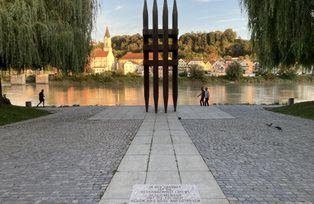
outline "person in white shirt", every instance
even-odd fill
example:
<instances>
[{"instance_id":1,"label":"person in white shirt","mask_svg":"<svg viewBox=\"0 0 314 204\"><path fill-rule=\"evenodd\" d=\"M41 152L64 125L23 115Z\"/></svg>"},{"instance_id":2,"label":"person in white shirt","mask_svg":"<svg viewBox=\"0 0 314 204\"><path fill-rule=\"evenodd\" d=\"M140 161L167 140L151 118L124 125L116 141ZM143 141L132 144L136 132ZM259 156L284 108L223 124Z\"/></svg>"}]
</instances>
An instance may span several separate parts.
<instances>
[{"instance_id":1,"label":"person in white shirt","mask_svg":"<svg viewBox=\"0 0 314 204\"><path fill-rule=\"evenodd\" d=\"M207 106L209 106L209 92L207 86L205 89L205 101L204 105Z\"/></svg>"}]
</instances>

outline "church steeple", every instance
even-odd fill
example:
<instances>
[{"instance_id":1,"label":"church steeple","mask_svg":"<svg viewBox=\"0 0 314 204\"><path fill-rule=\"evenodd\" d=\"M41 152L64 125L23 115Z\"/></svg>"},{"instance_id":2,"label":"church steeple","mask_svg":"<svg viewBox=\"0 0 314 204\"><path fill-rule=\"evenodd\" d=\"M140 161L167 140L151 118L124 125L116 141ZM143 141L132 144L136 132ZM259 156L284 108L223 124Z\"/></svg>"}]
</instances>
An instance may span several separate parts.
<instances>
[{"instance_id":1,"label":"church steeple","mask_svg":"<svg viewBox=\"0 0 314 204\"><path fill-rule=\"evenodd\" d=\"M106 26L105 37L110 38L110 33L108 27L109 26Z\"/></svg>"},{"instance_id":2,"label":"church steeple","mask_svg":"<svg viewBox=\"0 0 314 204\"><path fill-rule=\"evenodd\" d=\"M112 45L110 33L108 27L106 26L105 34L104 39L104 51L112 51Z\"/></svg>"}]
</instances>

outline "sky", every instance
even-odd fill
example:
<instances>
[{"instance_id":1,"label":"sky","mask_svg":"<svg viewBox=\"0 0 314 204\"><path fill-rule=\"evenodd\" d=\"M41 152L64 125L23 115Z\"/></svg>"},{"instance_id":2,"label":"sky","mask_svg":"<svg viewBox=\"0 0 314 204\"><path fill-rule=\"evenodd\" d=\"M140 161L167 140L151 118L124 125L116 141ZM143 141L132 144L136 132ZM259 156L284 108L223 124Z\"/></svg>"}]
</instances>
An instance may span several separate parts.
<instances>
[{"instance_id":1,"label":"sky","mask_svg":"<svg viewBox=\"0 0 314 204\"><path fill-rule=\"evenodd\" d=\"M179 26L180 34L183 34L187 32L207 32L219 30L222 31L228 28L231 28L236 31L241 38L245 39L249 38L248 22L246 12L241 10L239 0L177 0L179 16ZM92 36L94 40L101 41L104 35L105 27L108 26L112 36L127 34L134 34L142 32L142 20L143 4L144 0L101 0L101 5L96 18L95 27ZM159 16L160 18L159 23L161 26L161 21L163 0L158 0ZM153 0L147 0L150 19L151 15ZM170 20L173 6L173 0L168 0ZM151 24L151 19L150 20L150 26Z\"/></svg>"}]
</instances>

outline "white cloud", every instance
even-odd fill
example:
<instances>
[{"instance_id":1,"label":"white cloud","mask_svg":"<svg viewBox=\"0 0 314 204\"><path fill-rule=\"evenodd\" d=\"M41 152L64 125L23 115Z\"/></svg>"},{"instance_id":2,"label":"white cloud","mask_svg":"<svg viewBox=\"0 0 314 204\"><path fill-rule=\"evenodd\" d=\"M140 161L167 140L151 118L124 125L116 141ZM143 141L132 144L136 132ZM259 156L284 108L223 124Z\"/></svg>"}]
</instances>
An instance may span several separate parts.
<instances>
[{"instance_id":1,"label":"white cloud","mask_svg":"<svg viewBox=\"0 0 314 204\"><path fill-rule=\"evenodd\" d=\"M228 23L233 22L244 21L247 19L243 18L230 18L228 19L224 19L216 21L216 23Z\"/></svg>"},{"instance_id":2,"label":"white cloud","mask_svg":"<svg viewBox=\"0 0 314 204\"><path fill-rule=\"evenodd\" d=\"M120 10L125 6L121 5L117 5L114 10L116 11Z\"/></svg>"}]
</instances>

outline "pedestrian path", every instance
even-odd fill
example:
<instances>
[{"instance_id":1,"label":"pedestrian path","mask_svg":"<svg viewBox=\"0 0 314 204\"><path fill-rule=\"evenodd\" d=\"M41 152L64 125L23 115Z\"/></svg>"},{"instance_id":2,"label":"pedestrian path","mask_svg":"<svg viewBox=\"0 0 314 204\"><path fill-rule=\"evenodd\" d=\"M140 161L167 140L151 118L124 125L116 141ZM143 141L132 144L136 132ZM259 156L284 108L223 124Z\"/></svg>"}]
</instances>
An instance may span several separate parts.
<instances>
[{"instance_id":1,"label":"pedestrian path","mask_svg":"<svg viewBox=\"0 0 314 204\"><path fill-rule=\"evenodd\" d=\"M176 113L167 113L169 114L160 113L156 114L152 113L147 113L143 122L137 134L131 144L126 154L120 164L117 171L106 190L99 204L128 204L132 191L134 185L141 184L162 184L166 185L173 184L183 184L196 185L200 194L202 204L222 204L229 203L194 145L181 124Z\"/></svg>"},{"instance_id":2,"label":"pedestrian path","mask_svg":"<svg viewBox=\"0 0 314 204\"><path fill-rule=\"evenodd\" d=\"M143 120L144 119L146 114L143 108L144 107L136 106L119 106L117 107L107 107L106 110L102 111L90 118L88 119L91 120L96 120L100 121L111 120L118 120L125 119L130 120L135 119L139 119Z\"/></svg>"},{"instance_id":3,"label":"pedestrian path","mask_svg":"<svg viewBox=\"0 0 314 204\"><path fill-rule=\"evenodd\" d=\"M231 115L223 111L216 107L212 106L208 107L192 106L181 106L183 107L179 107L178 116L182 118L183 119L196 119L200 120L207 119L231 119L235 118Z\"/></svg>"}]
</instances>

